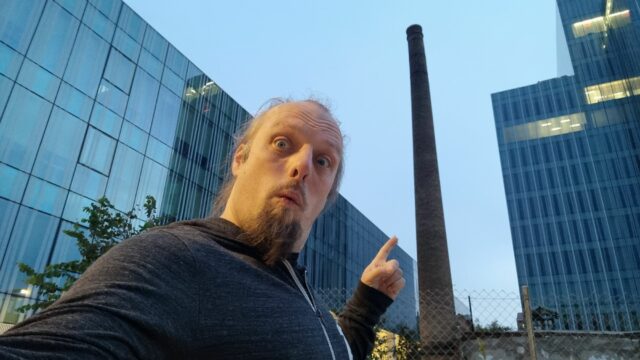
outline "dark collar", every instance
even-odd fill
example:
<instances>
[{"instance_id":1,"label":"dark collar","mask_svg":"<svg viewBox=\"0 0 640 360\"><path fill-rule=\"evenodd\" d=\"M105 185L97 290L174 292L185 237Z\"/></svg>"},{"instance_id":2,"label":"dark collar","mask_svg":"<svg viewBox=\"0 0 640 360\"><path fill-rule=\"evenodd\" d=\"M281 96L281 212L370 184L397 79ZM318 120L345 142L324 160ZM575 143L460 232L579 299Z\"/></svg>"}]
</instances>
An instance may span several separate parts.
<instances>
[{"instance_id":1,"label":"dark collar","mask_svg":"<svg viewBox=\"0 0 640 360\"><path fill-rule=\"evenodd\" d=\"M244 232L237 225L225 219L218 217L210 217L208 218L184 221L168 225L186 225L193 226L204 232L214 235L217 239L219 244L232 251L238 252L255 258L261 261L262 255L257 249L238 240L238 237ZM299 253L292 253L286 256L286 259L294 265L298 265Z\"/></svg>"}]
</instances>

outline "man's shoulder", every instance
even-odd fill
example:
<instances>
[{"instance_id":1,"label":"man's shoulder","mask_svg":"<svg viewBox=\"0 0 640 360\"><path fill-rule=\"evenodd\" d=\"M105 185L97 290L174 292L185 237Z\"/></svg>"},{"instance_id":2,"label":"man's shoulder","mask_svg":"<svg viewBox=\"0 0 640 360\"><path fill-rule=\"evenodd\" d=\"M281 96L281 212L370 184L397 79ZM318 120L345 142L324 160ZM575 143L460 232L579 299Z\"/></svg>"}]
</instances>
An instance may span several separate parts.
<instances>
[{"instance_id":1,"label":"man's shoulder","mask_svg":"<svg viewBox=\"0 0 640 360\"><path fill-rule=\"evenodd\" d=\"M214 248L220 248L219 242L221 237L214 232L208 230L207 226L204 224L205 220L189 220L153 227L124 241L115 248L127 248L127 252L133 250L139 252L151 251L155 253L160 252L165 252L174 253L182 251L190 252L194 246L203 245Z\"/></svg>"},{"instance_id":2,"label":"man's shoulder","mask_svg":"<svg viewBox=\"0 0 640 360\"><path fill-rule=\"evenodd\" d=\"M158 238L175 238L188 241L192 239L204 237L209 237L203 229L202 220L191 220L187 221L180 221L161 226L157 226L147 230L144 234Z\"/></svg>"},{"instance_id":3,"label":"man's shoulder","mask_svg":"<svg viewBox=\"0 0 640 360\"><path fill-rule=\"evenodd\" d=\"M204 239L215 240L227 239L232 240L236 238L240 230L232 224L220 218L206 218L204 219L197 219L175 222L162 226L155 227L148 230L149 233L159 236L171 236L185 240L206 238Z\"/></svg>"},{"instance_id":4,"label":"man's shoulder","mask_svg":"<svg viewBox=\"0 0 640 360\"><path fill-rule=\"evenodd\" d=\"M163 264L170 262L190 263L198 267L207 267L213 264L224 263L228 265L243 263L260 263L260 255L256 249L238 240L237 235L240 230L232 224L222 219L212 219L211 218L176 222L163 226L157 226L124 241L109 251L111 258L121 258L127 261L138 258L148 262Z\"/></svg>"},{"instance_id":5,"label":"man's shoulder","mask_svg":"<svg viewBox=\"0 0 640 360\"><path fill-rule=\"evenodd\" d=\"M195 255L210 256L214 253L237 254L243 254L256 257L255 249L237 240L237 238L241 231L237 226L221 218L207 218L175 222L167 225L154 227L136 236L124 241L122 245L144 249L152 248L156 251L175 252L181 248Z\"/></svg>"}]
</instances>

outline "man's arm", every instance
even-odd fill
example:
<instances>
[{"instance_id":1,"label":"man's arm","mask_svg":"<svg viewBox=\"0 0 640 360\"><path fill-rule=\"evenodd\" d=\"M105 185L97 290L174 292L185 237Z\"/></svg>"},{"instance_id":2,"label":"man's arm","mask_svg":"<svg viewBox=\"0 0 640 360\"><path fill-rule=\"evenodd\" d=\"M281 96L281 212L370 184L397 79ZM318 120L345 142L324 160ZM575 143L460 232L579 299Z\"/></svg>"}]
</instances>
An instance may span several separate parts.
<instances>
[{"instance_id":1,"label":"man's arm","mask_svg":"<svg viewBox=\"0 0 640 360\"><path fill-rule=\"evenodd\" d=\"M11 329L0 337L0 352L4 358L91 359L98 358L102 359L149 358L159 359L180 353L181 347L177 339L194 337L187 324L197 324L198 290L191 285L197 272L194 261L185 244L174 236L163 231L152 231L125 241L112 249L94 263L67 293L58 301L45 310ZM185 304L195 307L193 311L184 311Z\"/></svg>"},{"instance_id":2,"label":"man's arm","mask_svg":"<svg viewBox=\"0 0 640 360\"><path fill-rule=\"evenodd\" d=\"M383 245L374 259L365 269L362 275L360 284L340 315L338 321L343 332L348 341L355 359L365 359L372 349L375 339L374 326L378 323L381 316L397 297L399 293L405 284L402 271L397 260L387 260L391 252L397 243L397 237L392 237Z\"/></svg>"},{"instance_id":3,"label":"man's arm","mask_svg":"<svg viewBox=\"0 0 640 360\"><path fill-rule=\"evenodd\" d=\"M360 282L353 295L344 308L338 316L338 323L350 346L354 359L365 359L368 354L372 351L375 339L375 335L374 328L388 307L392 304L393 300L379 291Z\"/></svg>"}]
</instances>

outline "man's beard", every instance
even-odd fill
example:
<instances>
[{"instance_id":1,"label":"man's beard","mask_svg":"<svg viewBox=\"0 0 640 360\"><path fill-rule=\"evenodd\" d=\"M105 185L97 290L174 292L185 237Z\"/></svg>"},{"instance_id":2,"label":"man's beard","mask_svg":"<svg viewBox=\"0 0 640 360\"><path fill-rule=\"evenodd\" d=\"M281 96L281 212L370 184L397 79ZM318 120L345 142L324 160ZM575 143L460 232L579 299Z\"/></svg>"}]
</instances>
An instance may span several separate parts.
<instances>
[{"instance_id":1,"label":"man's beard","mask_svg":"<svg viewBox=\"0 0 640 360\"><path fill-rule=\"evenodd\" d=\"M254 247L261 253L263 261L268 265L272 266L292 252L295 244L302 234L302 228L299 220L295 218L294 211L285 207L277 206L268 201L256 218L252 223L243 225L243 233L239 236L239 240Z\"/></svg>"}]
</instances>

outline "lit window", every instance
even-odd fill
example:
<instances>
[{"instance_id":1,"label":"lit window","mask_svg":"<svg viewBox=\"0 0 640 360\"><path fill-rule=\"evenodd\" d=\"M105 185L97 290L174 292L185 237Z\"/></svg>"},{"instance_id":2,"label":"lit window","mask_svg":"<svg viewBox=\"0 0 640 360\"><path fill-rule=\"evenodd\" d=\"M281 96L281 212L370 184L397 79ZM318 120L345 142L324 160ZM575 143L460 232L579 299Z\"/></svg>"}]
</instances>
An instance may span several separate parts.
<instances>
[{"instance_id":1,"label":"lit window","mask_svg":"<svg viewBox=\"0 0 640 360\"><path fill-rule=\"evenodd\" d=\"M608 29L621 27L631 23L630 14L630 10L625 10L620 12L614 13L607 16L602 16L578 22L572 25L573 34L575 38L581 37L593 33L598 33L607 31Z\"/></svg>"},{"instance_id":2,"label":"lit window","mask_svg":"<svg viewBox=\"0 0 640 360\"><path fill-rule=\"evenodd\" d=\"M586 119L584 113L575 113L573 114L565 115L508 127L504 128L504 141L507 143L537 139L565 134L583 130Z\"/></svg>"},{"instance_id":3,"label":"lit window","mask_svg":"<svg viewBox=\"0 0 640 360\"><path fill-rule=\"evenodd\" d=\"M588 104L593 104L605 101L624 98L635 95L640 95L640 77L634 77L634 78L618 80L610 82L589 86L584 89L586 98Z\"/></svg>"}]
</instances>

